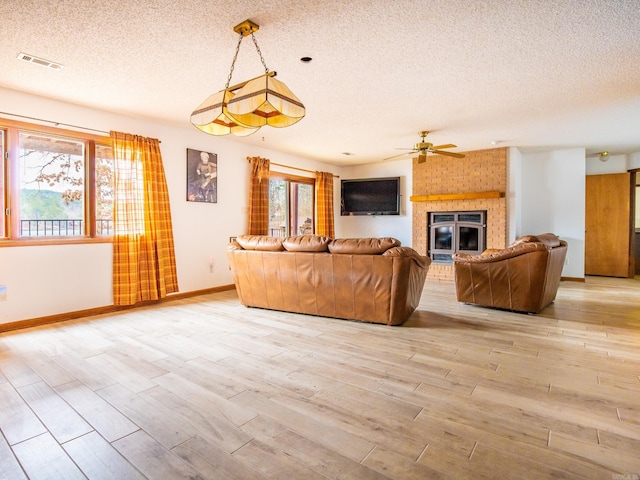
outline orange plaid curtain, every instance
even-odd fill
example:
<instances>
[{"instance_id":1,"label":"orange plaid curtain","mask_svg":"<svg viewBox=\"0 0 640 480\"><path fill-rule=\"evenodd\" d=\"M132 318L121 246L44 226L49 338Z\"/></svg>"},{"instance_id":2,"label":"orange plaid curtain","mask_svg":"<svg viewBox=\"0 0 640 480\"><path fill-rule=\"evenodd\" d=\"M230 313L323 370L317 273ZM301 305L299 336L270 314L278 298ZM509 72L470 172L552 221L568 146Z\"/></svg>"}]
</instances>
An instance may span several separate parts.
<instances>
[{"instance_id":1,"label":"orange plaid curtain","mask_svg":"<svg viewBox=\"0 0 640 480\"><path fill-rule=\"evenodd\" d=\"M132 305L141 301L156 300L178 290L176 267L169 198L158 140L112 131L111 135L114 165L114 226L113 249L113 285L114 305Z\"/></svg>"},{"instance_id":2,"label":"orange plaid curtain","mask_svg":"<svg viewBox=\"0 0 640 480\"><path fill-rule=\"evenodd\" d=\"M326 172L316 172L315 192L316 194L316 226L315 230L316 234L326 236L332 238L335 236L334 223L334 207L333 174Z\"/></svg>"},{"instance_id":3,"label":"orange plaid curtain","mask_svg":"<svg viewBox=\"0 0 640 480\"><path fill-rule=\"evenodd\" d=\"M247 157L251 164L250 186L249 197L248 234L253 235L268 235L269 189L269 178L270 160L258 157Z\"/></svg>"}]
</instances>

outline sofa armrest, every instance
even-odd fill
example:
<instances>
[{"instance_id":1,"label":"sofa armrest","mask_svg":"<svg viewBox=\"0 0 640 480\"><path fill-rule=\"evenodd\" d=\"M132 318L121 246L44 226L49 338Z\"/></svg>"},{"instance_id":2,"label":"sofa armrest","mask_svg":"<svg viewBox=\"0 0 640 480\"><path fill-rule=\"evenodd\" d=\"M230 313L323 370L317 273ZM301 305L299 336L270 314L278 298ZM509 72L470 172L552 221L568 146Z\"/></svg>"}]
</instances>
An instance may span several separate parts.
<instances>
[{"instance_id":1,"label":"sofa armrest","mask_svg":"<svg viewBox=\"0 0 640 480\"><path fill-rule=\"evenodd\" d=\"M431 263L431 259L429 257L423 256L413 249L409 247L401 247L393 247L387 250L383 254L383 256L404 257L410 257L419 267L424 268L428 267Z\"/></svg>"},{"instance_id":2,"label":"sofa armrest","mask_svg":"<svg viewBox=\"0 0 640 480\"><path fill-rule=\"evenodd\" d=\"M243 248L237 241L233 240L227 246L227 250L230 251L240 250L244 250Z\"/></svg>"}]
</instances>

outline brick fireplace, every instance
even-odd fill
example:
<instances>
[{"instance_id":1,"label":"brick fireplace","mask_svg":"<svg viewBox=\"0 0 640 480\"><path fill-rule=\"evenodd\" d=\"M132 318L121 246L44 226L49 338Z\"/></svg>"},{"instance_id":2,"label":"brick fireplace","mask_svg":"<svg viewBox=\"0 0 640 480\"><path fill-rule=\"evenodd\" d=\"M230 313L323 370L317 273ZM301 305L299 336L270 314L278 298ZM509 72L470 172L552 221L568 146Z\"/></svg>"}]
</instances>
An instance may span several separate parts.
<instances>
[{"instance_id":1,"label":"brick fireplace","mask_svg":"<svg viewBox=\"0 0 640 480\"><path fill-rule=\"evenodd\" d=\"M465 152L465 158L461 159L444 156L428 156L426 162L418 163L417 158L413 160L413 180L411 200L413 204L412 235L413 248L423 255L427 255L429 232L429 214L435 212L470 211L486 211L486 248L505 248L507 239L507 215L505 194L507 185L507 149L501 148L477 151ZM453 281L453 265L434 263L430 267L428 280Z\"/></svg>"}]
</instances>

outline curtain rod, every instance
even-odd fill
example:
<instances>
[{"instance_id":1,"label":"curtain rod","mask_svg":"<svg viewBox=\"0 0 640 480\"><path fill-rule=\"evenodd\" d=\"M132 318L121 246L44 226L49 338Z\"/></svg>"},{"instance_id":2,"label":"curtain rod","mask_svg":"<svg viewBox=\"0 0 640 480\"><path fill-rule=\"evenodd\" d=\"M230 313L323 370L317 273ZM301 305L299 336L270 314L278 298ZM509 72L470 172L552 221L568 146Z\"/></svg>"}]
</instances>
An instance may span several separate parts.
<instances>
[{"instance_id":1,"label":"curtain rod","mask_svg":"<svg viewBox=\"0 0 640 480\"><path fill-rule=\"evenodd\" d=\"M70 127L78 129L87 130L104 134L108 136L110 135L110 132L105 131L91 128L85 127L64 123L43 119L6 112L0 112L0 114L4 115L8 115L21 118L26 119L37 121L50 123L56 126L63 126Z\"/></svg>"},{"instance_id":2,"label":"curtain rod","mask_svg":"<svg viewBox=\"0 0 640 480\"><path fill-rule=\"evenodd\" d=\"M290 166L273 162L270 161L270 165L273 165L291 169L302 171L310 173L316 173L316 171L312 170L305 169L297 167ZM331 174L336 178L340 178L340 176L339 175ZM248 162L252 162L251 161L248 157L247 160Z\"/></svg>"}]
</instances>

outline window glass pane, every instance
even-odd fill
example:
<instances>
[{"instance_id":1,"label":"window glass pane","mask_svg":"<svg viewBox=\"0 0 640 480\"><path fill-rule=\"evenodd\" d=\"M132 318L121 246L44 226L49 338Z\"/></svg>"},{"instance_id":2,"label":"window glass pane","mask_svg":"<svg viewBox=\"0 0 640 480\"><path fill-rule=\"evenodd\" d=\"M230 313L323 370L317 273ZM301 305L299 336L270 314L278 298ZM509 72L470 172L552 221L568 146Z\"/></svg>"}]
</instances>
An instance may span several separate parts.
<instances>
[{"instance_id":1,"label":"window glass pane","mask_svg":"<svg viewBox=\"0 0 640 480\"><path fill-rule=\"evenodd\" d=\"M434 248L438 250L452 250L452 246L453 226L444 226L435 228L434 235L434 241L435 245Z\"/></svg>"},{"instance_id":2,"label":"window glass pane","mask_svg":"<svg viewBox=\"0 0 640 480\"><path fill-rule=\"evenodd\" d=\"M96 145L96 164L95 168L96 198L96 235L100 236L109 235L113 235L113 206L114 178L112 150L110 146Z\"/></svg>"},{"instance_id":3,"label":"window glass pane","mask_svg":"<svg viewBox=\"0 0 640 480\"><path fill-rule=\"evenodd\" d=\"M85 173L84 144L75 140L58 137L52 137L36 133L21 132L19 138L19 176L20 237L47 236L79 236L84 234L84 179Z\"/></svg>"},{"instance_id":4,"label":"window glass pane","mask_svg":"<svg viewBox=\"0 0 640 480\"><path fill-rule=\"evenodd\" d=\"M458 247L458 251L477 251L479 248L479 235L480 229L477 227L468 227L460 226L459 229Z\"/></svg>"},{"instance_id":5,"label":"window glass pane","mask_svg":"<svg viewBox=\"0 0 640 480\"><path fill-rule=\"evenodd\" d=\"M283 237L289 234L287 230L288 223L288 206L287 202L288 196L288 182L282 179L271 178L269 182L269 230L268 234L271 236L278 236Z\"/></svg>"},{"instance_id":6,"label":"window glass pane","mask_svg":"<svg viewBox=\"0 0 640 480\"><path fill-rule=\"evenodd\" d=\"M313 234L313 186L309 184L296 183L294 208L296 213L294 217L296 223L293 227L296 235Z\"/></svg>"},{"instance_id":7,"label":"window glass pane","mask_svg":"<svg viewBox=\"0 0 640 480\"><path fill-rule=\"evenodd\" d=\"M452 222L456 219L454 214L432 214L432 221L433 223Z\"/></svg>"},{"instance_id":8,"label":"window glass pane","mask_svg":"<svg viewBox=\"0 0 640 480\"><path fill-rule=\"evenodd\" d=\"M458 215L458 221L461 222L478 223L482 223L482 214L480 213L463 213Z\"/></svg>"},{"instance_id":9,"label":"window glass pane","mask_svg":"<svg viewBox=\"0 0 640 480\"><path fill-rule=\"evenodd\" d=\"M4 168L0 167L0 212L2 212L2 221L0 221L0 237L5 237L5 220L6 216L4 215L5 211L5 192L4 190L5 186L4 177ZM0 130L0 158L5 159L5 138L4 131Z\"/></svg>"},{"instance_id":10,"label":"window glass pane","mask_svg":"<svg viewBox=\"0 0 640 480\"><path fill-rule=\"evenodd\" d=\"M438 263L453 263L452 260L452 255L450 254L434 254L433 256L433 260Z\"/></svg>"}]
</instances>

